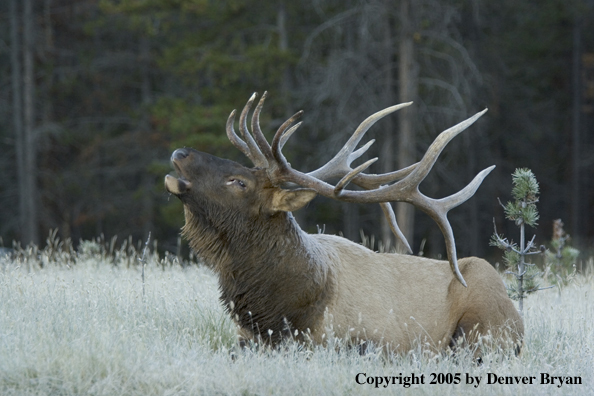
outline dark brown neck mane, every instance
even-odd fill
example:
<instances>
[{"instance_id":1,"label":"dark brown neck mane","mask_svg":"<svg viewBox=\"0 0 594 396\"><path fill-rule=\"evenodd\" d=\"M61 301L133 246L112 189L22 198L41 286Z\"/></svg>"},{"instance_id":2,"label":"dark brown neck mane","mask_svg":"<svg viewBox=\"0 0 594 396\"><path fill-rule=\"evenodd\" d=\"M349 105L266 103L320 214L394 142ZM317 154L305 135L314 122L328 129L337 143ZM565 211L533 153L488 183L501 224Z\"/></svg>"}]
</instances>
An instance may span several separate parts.
<instances>
[{"instance_id":1,"label":"dark brown neck mane","mask_svg":"<svg viewBox=\"0 0 594 396\"><path fill-rule=\"evenodd\" d=\"M199 210L190 210L186 204L185 209L186 223L182 230L182 234L205 264L219 275L220 299L232 316L242 327L250 329L265 341L277 342L297 330L304 333L324 313L332 282L328 281L328 267L316 260L317 255L312 250L319 249L317 240L301 230L291 213L279 212L269 216L259 216L249 219L240 213L219 207L211 212L207 206L201 205ZM211 218L208 213L217 213L217 218Z\"/></svg>"}]
</instances>

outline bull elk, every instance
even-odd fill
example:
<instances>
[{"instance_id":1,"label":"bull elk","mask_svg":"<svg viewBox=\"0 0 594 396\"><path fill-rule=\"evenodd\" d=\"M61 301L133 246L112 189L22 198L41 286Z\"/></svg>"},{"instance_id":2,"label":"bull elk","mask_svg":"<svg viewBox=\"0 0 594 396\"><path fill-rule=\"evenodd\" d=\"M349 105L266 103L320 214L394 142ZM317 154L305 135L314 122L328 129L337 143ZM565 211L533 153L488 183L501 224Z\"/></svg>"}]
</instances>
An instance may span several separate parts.
<instances>
[{"instance_id":1,"label":"bull elk","mask_svg":"<svg viewBox=\"0 0 594 396\"><path fill-rule=\"evenodd\" d=\"M254 110L249 131L247 120L257 94L250 98L240 115L239 126L241 137L234 131L235 109L229 116L226 129L229 140L252 161L255 167L248 168L232 161L187 148L176 149L170 158L179 178L166 175L165 188L183 202L185 218L182 234L197 254L218 276L222 302L237 324L240 339L260 340L275 345L289 337L323 343L326 333L331 330L338 337L357 343L372 342L398 352L408 352L419 339L436 351L455 345L462 336L471 344L489 336L501 346L514 346L519 350L524 330L522 320L507 294L501 278L488 262L474 257L457 260L453 233L446 216L449 210L468 200L494 166L484 169L464 189L446 198L432 199L419 192L418 188L449 141L477 120L486 110L441 133L431 145L421 161L406 168L385 174L363 173L377 157L353 169L350 164L365 152L373 141L355 150L367 130L381 118L410 104L406 103L386 108L372 115L362 122L338 154L319 169L306 173L293 169L280 150L301 123L293 125L302 112L297 113L282 124L269 145L260 129L259 117L266 97L265 93ZM401 201L410 203L428 214L439 226L445 238L449 262L393 253L377 253L340 236L306 233L300 228L291 213L309 203L317 194L337 200L358 203L379 203L397 236L407 245L398 227L390 202ZM350 183L360 186L358 190L345 189Z\"/></svg>"}]
</instances>

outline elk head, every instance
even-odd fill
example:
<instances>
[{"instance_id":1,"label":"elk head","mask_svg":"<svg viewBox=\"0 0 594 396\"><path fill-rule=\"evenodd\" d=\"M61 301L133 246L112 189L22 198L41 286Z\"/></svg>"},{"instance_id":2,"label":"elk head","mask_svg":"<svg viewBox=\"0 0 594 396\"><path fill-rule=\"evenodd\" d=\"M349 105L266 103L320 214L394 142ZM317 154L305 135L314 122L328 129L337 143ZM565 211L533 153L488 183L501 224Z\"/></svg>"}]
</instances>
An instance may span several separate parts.
<instances>
[{"instance_id":1,"label":"elk head","mask_svg":"<svg viewBox=\"0 0 594 396\"><path fill-rule=\"evenodd\" d=\"M299 209L318 194L337 200L356 203L377 203L381 205L395 235L411 251L409 246L398 226L390 202L399 201L412 204L426 213L438 224L445 238L448 257L452 271L460 282L467 286L458 268L454 236L447 217L448 211L472 197L483 180L494 167L487 168L481 172L462 190L448 197L437 199L429 198L419 191L418 186L425 178L448 142L483 115L485 110L441 133L430 146L421 161L401 170L382 174L363 173L378 158L374 158L352 169L351 163L365 153L374 141L370 141L357 150L357 146L369 128L385 116L412 103L405 103L386 108L372 115L362 122L341 150L327 163L315 171L304 173L292 168L282 153L282 148L291 135L297 130L301 123L293 125L303 112L298 112L280 126L270 144L266 141L259 124L259 118L266 96L265 92L253 113L251 120L252 133L248 130L247 119L257 95L252 95L240 115L239 126L241 137L234 131L235 109L229 116L226 128L229 140L252 161L255 167L250 169L232 161L222 159L190 149L177 149L172 156L172 162L180 177L166 176L165 183L167 190L179 197L186 208L186 224L189 216L197 216L187 210L188 203L202 216L206 225L222 219L210 219L214 214L213 206L217 207L217 216L246 216L246 206L256 222L258 215L273 216ZM351 183L361 186L364 190L349 190L345 188ZM284 189L285 185L297 185L299 189ZM340 179L335 185L329 184L332 179ZM227 227L233 228L233 221L229 221Z\"/></svg>"},{"instance_id":2,"label":"elk head","mask_svg":"<svg viewBox=\"0 0 594 396\"><path fill-rule=\"evenodd\" d=\"M167 190L176 195L185 203L193 200L197 204L212 202L231 211L238 211L238 208L248 208L256 214L266 213L271 215L279 211L288 212L298 210L317 195L316 190L303 188L291 190L283 189L272 184L265 170L256 168L252 169L243 166L233 161L220 158L188 148L174 150L171 160L180 178L176 178L170 175L166 176L165 183ZM191 190L194 194L186 194Z\"/></svg>"}]
</instances>

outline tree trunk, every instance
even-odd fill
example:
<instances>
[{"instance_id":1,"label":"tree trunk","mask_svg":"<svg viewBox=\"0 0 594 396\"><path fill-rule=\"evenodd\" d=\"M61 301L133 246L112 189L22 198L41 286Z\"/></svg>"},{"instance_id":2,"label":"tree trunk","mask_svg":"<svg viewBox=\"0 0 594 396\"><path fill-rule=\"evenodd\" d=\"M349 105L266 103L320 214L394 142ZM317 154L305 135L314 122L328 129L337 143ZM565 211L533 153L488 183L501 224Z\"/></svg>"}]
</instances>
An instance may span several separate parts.
<instances>
[{"instance_id":1,"label":"tree trunk","mask_svg":"<svg viewBox=\"0 0 594 396\"><path fill-rule=\"evenodd\" d=\"M24 196L20 198L25 201L25 205L27 216L26 224L24 226L24 233L22 237L24 244L32 243L39 244L38 229L38 219L37 205L38 201L37 184L36 138L35 133L35 114L34 110L35 102L34 59L34 17L32 4L32 0L23 0L23 27L24 49L23 53L24 63L24 72L23 79L24 93L23 97L24 113L24 146L23 150L24 158Z\"/></svg>"},{"instance_id":2,"label":"tree trunk","mask_svg":"<svg viewBox=\"0 0 594 396\"><path fill-rule=\"evenodd\" d=\"M386 0L384 4L384 20L385 24L384 31L384 50L386 70L384 78L383 97L383 108L394 105L393 82L393 68L390 66L393 64L394 54L392 35L392 22L389 13L386 11L390 9L390 1ZM387 117L383 122L385 126L385 132L382 138L382 146L380 156L382 163L382 172L387 173L394 170L394 152L393 143L394 125L391 117ZM389 252L394 243L394 238L389 224L385 216L381 215L381 239L384 245L385 251Z\"/></svg>"},{"instance_id":3,"label":"tree trunk","mask_svg":"<svg viewBox=\"0 0 594 396\"><path fill-rule=\"evenodd\" d=\"M580 173L579 158L580 154L579 147L580 142L581 100L581 55L581 33L580 28L581 22L579 17L575 17L573 32L573 59L572 82L573 86L572 131L572 182L571 195L572 235L574 238L580 235L580 217L583 213L580 209L580 200L579 198L580 190L579 186L580 182Z\"/></svg>"},{"instance_id":4,"label":"tree trunk","mask_svg":"<svg viewBox=\"0 0 594 396\"><path fill-rule=\"evenodd\" d=\"M54 40L54 35L51 14L52 0L43 0L43 41L40 34L36 47L41 49L41 61L43 65L43 70L44 78L37 83L37 87L39 100L37 102L38 109L37 114L37 135L51 130L55 130L54 104L55 98L53 90L54 84L55 55ZM39 208L43 208L46 203L45 197L43 192L48 186L47 180L55 177L53 172L49 174L47 172L47 157L41 154L39 161L36 161L39 172L38 183L37 188L39 192L39 197L37 204ZM51 211L38 211L37 229L45 229L57 227L59 223ZM60 235L65 239L68 234L64 234L64 230L60 228ZM43 47L39 44L43 42ZM48 203L48 208L52 205Z\"/></svg>"},{"instance_id":5,"label":"tree trunk","mask_svg":"<svg viewBox=\"0 0 594 396\"><path fill-rule=\"evenodd\" d=\"M284 1L280 1L278 5L276 24L277 22L278 44L279 51L285 52L289 51L288 33L286 23L287 17L287 13ZM294 110L292 106L290 71L288 65L283 71L283 76L281 80L280 91L280 99L284 113L285 118L287 119L292 115ZM293 213L297 223L304 227L306 223L304 209ZM289 151L294 145L294 140L289 140L286 147Z\"/></svg>"},{"instance_id":6,"label":"tree trunk","mask_svg":"<svg viewBox=\"0 0 594 396\"><path fill-rule=\"evenodd\" d=\"M399 47L399 102L407 102L416 100L418 89L418 72L414 54L414 15L412 11L413 4L412 0L401 0L400 9L400 17L401 29ZM399 112L398 166L399 170L410 165L416 160L416 153L414 128L416 112L412 106ZM414 209L411 205L404 203L398 203L396 214L399 225L404 235L413 249L414 221Z\"/></svg>"},{"instance_id":7,"label":"tree trunk","mask_svg":"<svg viewBox=\"0 0 594 396\"><path fill-rule=\"evenodd\" d=\"M469 255L480 257L484 257L484 243L480 240L481 230L479 205L479 201L476 197L468 202L469 227L465 231L468 236L469 244ZM473 125L477 132L473 133L463 134L465 138L464 142L468 159L467 174L466 180L472 180L477 172L479 151L476 145L480 139L479 136L483 136L484 129L486 128L484 122ZM479 6L476 2L472 2L472 22L469 28L470 43L469 44L470 50L474 59L480 59L484 57L481 37L482 33L481 21L479 11ZM483 101L480 92L482 84L482 78L472 84L471 93L469 99L474 103L479 103Z\"/></svg>"},{"instance_id":8,"label":"tree trunk","mask_svg":"<svg viewBox=\"0 0 594 396\"><path fill-rule=\"evenodd\" d=\"M150 40L146 37L141 37L139 45L141 74L141 98L143 109L143 115L141 121L141 127L140 134L145 136L151 133L151 127L149 111L149 107L153 101L150 77ZM154 201L153 192L154 180L150 173L144 172L142 178L142 188L144 192L142 200L143 216L144 223L143 228L144 240L148 239L154 227Z\"/></svg>"},{"instance_id":9,"label":"tree trunk","mask_svg":"<svg viewBox=\"0 0 594 396\"><path fill-rule=\"evenodd\" d=\"M43 51L44 55L43 56L44 69L46 70L46 77L44 83L44 87L41 119L41 131L47 130L48 126L53 122L53 98L51 90L54 84L54 37L51 16L51 4L52 0L44 0L43 16L45 47Z\"/></svg>"},{"instance_id":10,"label":"tree trunk","mask_svg":"<svg viewBox=\"0 0 594 396\"><path fill-rule=\"evenodd\" d=\"M25 180L24 141L23 123L22 94L21 53L21 46L19 30L21 20L18 16L17 0L10 0L11 47L12 91L13 117L13 124L15 141L17 177L18 192L19 212L18 211L21 238L25 243L25 232L28 216L25 198L26 197Z\"/></svg>"},{"instance_id":11,"label":"tree trunk","mask_svg":"<svg viewBox=\"0 0 594 396\"><path fill-rule=\"evenodd\" d=\"M479 240L480 231L479 216L478 199L471 199L467 204L468 208L469 223L468 226L469 229L468 238L469 251L470 255L481 257L482 255L482 249ZM472 180L476 174L475 169L477 168L476 161L477 154L473 144L474 140L470 134L466 134L467 137L465 141L467 150L466 150L468 157L467 176L467 180ZM478 130L482 129L482 125L474 127Z\"/></svg>"},{"instance_id":12,"label":"tree trunk","mask_svg":"<svg viewBox=\"0 0 594 396\"><path fill-rule=\"evenodd\" d=\"M279 4L277 14L277 29L279 37L279 50L286 53L289 49L288 38L288 34L286 26L286 10L283 0ZM290 93L290 71L287 66L283 71L283 77L281 81L281 98L285 112L285 116L290 117L292 114L293 109L291 108Z\"/></svg>"}]
</instances>

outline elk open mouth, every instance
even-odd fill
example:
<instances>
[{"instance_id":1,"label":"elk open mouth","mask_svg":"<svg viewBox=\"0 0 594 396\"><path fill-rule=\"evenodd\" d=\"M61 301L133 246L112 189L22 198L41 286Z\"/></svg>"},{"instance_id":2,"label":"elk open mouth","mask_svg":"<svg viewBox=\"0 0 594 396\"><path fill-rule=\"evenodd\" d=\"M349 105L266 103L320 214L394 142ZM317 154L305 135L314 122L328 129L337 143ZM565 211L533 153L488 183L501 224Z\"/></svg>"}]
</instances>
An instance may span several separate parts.
<instances>
[{"instance_id":1,"label":"elk open mouth","mask_svg":"<svg viewBox=\"0 0 594 396\"><path fill-rule=\"evenodd\" d=\"M188 191L191 187L191 182L184 178L180 163L184 159L188 156L188 151L185 149L178 149L173 152L171 159L171 162L174 168L178 175L181 175L181 177L177 178L171 175L165 175L165 187L167 191L176 195L180 195Z\"/></svg>"},{"instance_id":2,"label":"elk open mouth","mask_svg":"<svg viewBox=\"0 0 594 396\"><path fill-rule=\"evenodd\" d=\"M191 183L183 178L177 178L173 176L168 174L165 178L164 182L166 190L171 193L176 195L180 195L188 191L191 187Z\"/></svg>"}]
</instances>

